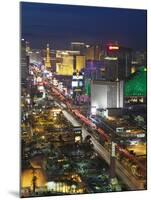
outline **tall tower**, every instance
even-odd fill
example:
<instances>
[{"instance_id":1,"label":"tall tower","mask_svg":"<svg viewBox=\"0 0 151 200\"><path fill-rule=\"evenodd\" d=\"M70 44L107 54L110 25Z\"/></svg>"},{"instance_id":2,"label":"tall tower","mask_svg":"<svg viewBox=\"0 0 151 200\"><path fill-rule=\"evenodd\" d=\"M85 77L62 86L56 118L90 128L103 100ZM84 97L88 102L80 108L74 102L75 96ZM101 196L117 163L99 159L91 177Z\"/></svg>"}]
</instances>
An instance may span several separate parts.
<instances>
[{"instance_id":1,"label":"tall tower","mask_svg":"<svg viewBox=\"0 0 151 200\"><path fill-rule=\"evenodd\" d=\"M51 66L50 59L50 53L49 44L47 44L46 54L45 65L46 69L49 70L50 70Z\"/></svg>"}]
</instances>

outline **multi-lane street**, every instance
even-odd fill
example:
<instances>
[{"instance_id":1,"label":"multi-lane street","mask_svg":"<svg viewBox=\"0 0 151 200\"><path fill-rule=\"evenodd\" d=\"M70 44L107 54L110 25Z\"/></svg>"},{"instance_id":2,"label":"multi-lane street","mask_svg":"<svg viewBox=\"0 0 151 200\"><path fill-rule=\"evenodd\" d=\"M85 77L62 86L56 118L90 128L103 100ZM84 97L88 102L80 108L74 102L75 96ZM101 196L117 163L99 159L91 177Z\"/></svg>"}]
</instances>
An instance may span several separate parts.
<instances>
[{"instance_id":1,"label":"multi-lane street","mask_svg":"<svg viewBox=\"0 0 151 200\"><path fill-rule=\"evenodd\" d=\"M142 180L140 180L133 176L132 173L131 173L120 164L119 161L116 160L116 172L117 174L129 188L131 190L139 190L144 188L144 181ZM110 153L98 142L94 136L83 127L82 130L82 135L84 139L87 135L91 135L91 138L94 146L94 150L109 164L110 164ZM63 112L64 116L75 126L79 126L81 125L80 122L75 119L68 111L64 109ZM63 108L61 105L61 104L58 103L59 106Z\"/></svg>"},{"instance_id":2,"label":"multi-lane street","mask_svg":"<svg viewBox=\"0 0 151 200\"><path fill-rule=\"evenodd\" d=\"M90 151L94 158L96 155L99 160L97 164L101 161L103 165L106 164L106 174L100 171L104 167L99 167L96 169L93 162L93 167L90 167L90 163L85 160L83 165L81 161L77 167L75 163L75 173L79 174L80 169L80 177L79 177L84 185L77 193L84 193L85 189L89 193L96 191L102 191L102 189L98 187L102 180L98 180L98 177L106 175L104 191L106 191L142 190L146 188L146 167L144 163L140 161L134 153L133 154L120 144L118 136L116 132L116 128L110 124L107 120L98 116L91 116L83 109L84 105L76 105L73 99L68 95L63 93L58 87L52 83L52 79L42 78L36 87L40 89L41 94L35 98L31 98L27 93L23 99L25 100L24 107L25 111L23 111L23 126L26 127L23 131L22 139L26 144L23 150L23 161L25 168L23 171L23 176L26 169L30 167L31 160L37 156L42 155L42 160L41 170L47 174L47 179L57 179L61 180L65 175L62 170L63 166L67 166L62 164L57 165L58 162L67 162L67 157L70 157L68 165L72 165L68 173L71 177L70 171L74 165L71 161L72 154L79 156L85 156L90 162L95 160L90 158ZM114 134L115 150L114 158L115 160L115 167L112 163L113 160L111 158L113 149L112 148L113 136ZM93 184L91 186L91 173L88 172L88 167L90 171L95 171ZM70 144L71 154L69 152L65 157L67 147L65 147L67 143ZM55 193L61 192L65 193L68 191L63 189L55 189ZM131 146L131 151L135 150L136 153L139 147L138 144L135 148ZM77 128L81 131L76 135L73 128ZM89 152L88 154L83 152L83 150L78 149L80 146ZM111 175L112 170L114 171L114 182L112 182ZM65 151L65 155L59 152L63 151L58 149L62 147ZM30 169L30 179L32 179L32 169ZM53 148L55 148L55 154L51 155L51 150L53 153ZM43 71L39 71L39 76L42 76ZM41 187L46 187L42 180ZM71 146L73 146L75 151L73 154ZM140 146L141 154L144 147ZM62 173L62 178L57 177ZM82 168L84 164L87 169ZM30 190L29 196L33 194ZM39 176L45 177L45 175L39 175ZM89 109L91 106L86 105ZM68 193L72 193L70 189ZM60 81L55 78L56 81ZM30 129L28 134L28 128ZM78 144L80 140L81 144ZM90 145L87 147L84 145ZM28 169L26 173L29 173ZM86 176L82 175L85 173ZM76 150L74 146L76 146Z\"/></svg>"}]
</instances>

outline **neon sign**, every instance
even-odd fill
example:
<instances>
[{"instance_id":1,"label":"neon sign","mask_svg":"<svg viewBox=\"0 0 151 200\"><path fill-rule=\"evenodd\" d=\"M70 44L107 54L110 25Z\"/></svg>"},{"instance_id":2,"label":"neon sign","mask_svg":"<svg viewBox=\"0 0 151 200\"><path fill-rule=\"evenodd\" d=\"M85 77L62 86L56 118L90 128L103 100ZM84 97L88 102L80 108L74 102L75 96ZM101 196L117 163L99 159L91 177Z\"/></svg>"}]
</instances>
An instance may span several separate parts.
<instances>
[{"instance_id":1,"label":"neon sign","mask_svg":"<svg viewBox=\"0 0 151 200\"><path fill-rule=\"evenodd\" d=\"M119 50L119 46L109 46L109 50Z\"/></svg>"}]
</instances>

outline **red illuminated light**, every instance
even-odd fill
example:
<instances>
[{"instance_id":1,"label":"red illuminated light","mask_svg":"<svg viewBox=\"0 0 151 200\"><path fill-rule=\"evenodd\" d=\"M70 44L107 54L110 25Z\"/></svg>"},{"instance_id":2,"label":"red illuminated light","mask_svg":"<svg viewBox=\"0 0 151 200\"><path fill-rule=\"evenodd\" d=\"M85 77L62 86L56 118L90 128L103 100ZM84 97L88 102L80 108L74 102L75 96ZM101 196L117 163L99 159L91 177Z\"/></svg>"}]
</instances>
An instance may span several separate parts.
<instances>
[{"instance_id":1,"label":"red illuminated light","mask_svg":"<svg viewBox=\"0 0 151 200\"><path fill-rule=\"evenodd\" d=\"M109 50L119 50L119 46L109 46Z\"/></svg>"}]
</instances>

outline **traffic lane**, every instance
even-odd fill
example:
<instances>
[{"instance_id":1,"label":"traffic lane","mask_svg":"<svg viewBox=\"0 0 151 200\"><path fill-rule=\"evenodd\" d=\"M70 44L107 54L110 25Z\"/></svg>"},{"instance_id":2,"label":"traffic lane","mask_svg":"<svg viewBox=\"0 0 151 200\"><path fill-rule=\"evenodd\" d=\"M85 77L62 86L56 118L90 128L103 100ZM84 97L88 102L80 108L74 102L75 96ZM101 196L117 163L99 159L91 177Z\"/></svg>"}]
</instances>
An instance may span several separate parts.
<instances>
[{"instance_id":1,"label":"traffic lane","mask_svg":"<svg viewBox=\"0 0 151 200\"><path fill-rule=\"evenodd\" d=\"M120 163L116 164L119 166L116 170L118 175L123 179L125 179L126 183L126 185L130 186L132 190L142 189L144 188L140 188L140 183L137 182L140 180L135 180L135 177L134 180L134 184L133 186L132 179L132 175L128 173L126 170ZM99 152L100 156L104 158L109 165L110 161L110 154L105 150L103 146L99 144L93 136L84 128L82 128L82 136L85 137L88 135L91 135L93 144L94 144L94 149ZM63 112L68 120L75 126L80 126L81 124L69 113L65 110ZM126 175L124 172L127 172L127 173ZM125 177L123 178L123 175L127 177Z\"/></svg>"},{"instance_id":2,"label":"traffic lane","mask_svg":"<svg viewBox=\"0 0 151 200\"><path fill-rule=\"evenodd\" d=\"M125 184L132 190L138 190L143 189L142 184L142 182L134 177L116 160L116 172L119 177L123 180L124 180ZM97 141L96 140L85 128L82 128L82 135L84 138L88 135L91 135L92 142L94 146L94 149L100 156L102 158L109 164L110 164L110 153L106 151L106 149ZM68 120L74 125L76 126L80 126L81 124L70 114L66 111L63 111Z\"/></svg>"},{"instance_id":3,"label":"traffic lane","mask_svg":"<svg viewBox=\"0 0 151 200\"><path fill-rule=\"evenodd\" d=\"M138 189L139 190L144 188L142 186L143 182L144 181L141 181L132 176L116 159L116 173L126 184L130 189L134 190ZM106 149L95 140L93 136L92 135L92 140L94 147L95 151L98 152L99 155L109 164L110 164L110 153L106 151ZM123 175L124 173L124 177Z\"/></svg>"}]
</instances>

